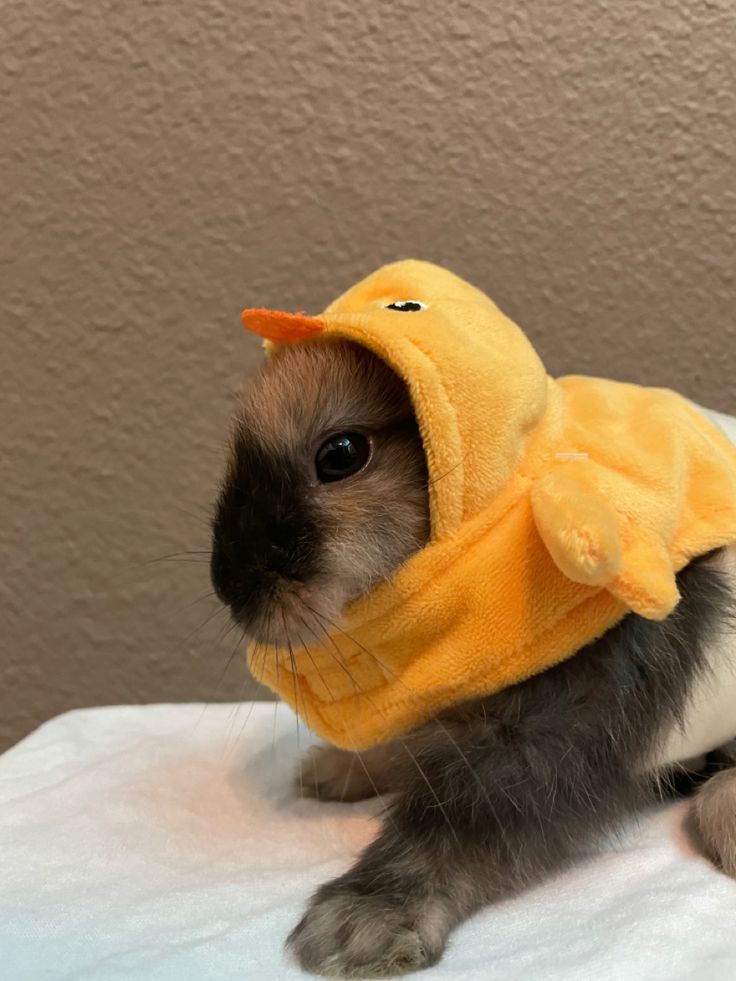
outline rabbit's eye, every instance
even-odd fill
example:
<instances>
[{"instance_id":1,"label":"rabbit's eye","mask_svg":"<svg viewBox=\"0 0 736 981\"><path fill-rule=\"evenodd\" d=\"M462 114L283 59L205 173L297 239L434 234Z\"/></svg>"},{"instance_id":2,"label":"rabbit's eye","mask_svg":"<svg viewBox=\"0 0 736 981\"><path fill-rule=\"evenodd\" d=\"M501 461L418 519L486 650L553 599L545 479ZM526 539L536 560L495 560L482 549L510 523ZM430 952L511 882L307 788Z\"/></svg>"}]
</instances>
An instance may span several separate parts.
<instances>
[{"instance_id":1,"label":"rabbit's eye","mask_svg":"<svg viewBox=\"0 0 736 981\"><path fill-rule=\"evenodd\" d=\"M315 462L318 479L323 483L338 481L358 473L367 464L371 451L370 442L363 434L349 432L336 434L324 442L317 452Z\"/></svg>"},{"instance_id":2,"label":"rabbit's eye","mask_svg":"<svg viewBox=\"0 0 736 981\"><path fill-rule=\"evenodd\" d=\"M416 300L401 300L399 301L395 301L387 305L386 309L396 310L402 312L414 312L426 309L427 305L426 304Z\"/></svg>"}]
</instances>

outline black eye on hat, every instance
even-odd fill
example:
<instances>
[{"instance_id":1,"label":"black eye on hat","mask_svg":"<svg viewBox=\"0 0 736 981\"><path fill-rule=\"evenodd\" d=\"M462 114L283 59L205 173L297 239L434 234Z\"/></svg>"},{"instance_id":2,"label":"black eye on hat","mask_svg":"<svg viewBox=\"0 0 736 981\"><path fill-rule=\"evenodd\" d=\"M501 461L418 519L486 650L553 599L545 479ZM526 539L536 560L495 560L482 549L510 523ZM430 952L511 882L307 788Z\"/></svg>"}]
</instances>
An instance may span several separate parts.
<instances>
[{"instance_id":1,"label":"black eye on hat","mask_svg":"<svg viewBox=\"0 0 736 981\"><path fill-rule=\"evenodd\" d=\"M398 300L387 305L386 309L396 310L402 312L414 312L426 309L427 308L426 304L416 300Z\"/></svg>"}]
</instances>

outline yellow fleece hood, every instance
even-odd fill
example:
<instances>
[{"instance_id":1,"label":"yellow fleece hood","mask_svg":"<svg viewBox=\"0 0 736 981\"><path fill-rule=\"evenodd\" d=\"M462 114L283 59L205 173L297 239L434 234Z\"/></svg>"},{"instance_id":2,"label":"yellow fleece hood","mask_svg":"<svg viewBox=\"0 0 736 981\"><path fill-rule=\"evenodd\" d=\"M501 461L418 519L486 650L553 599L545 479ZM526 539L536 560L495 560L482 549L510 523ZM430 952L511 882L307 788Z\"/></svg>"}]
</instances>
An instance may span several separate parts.
<instances>
[{"instance_id":1,"label":"yellow fleece hood","mask_svg":"<svg viewBox=\"0 0 736 981\"><path fill-rule=\"evenodd\" d=\"M431 540L390 579L350 606L341 625L323 644L288 653L275 648L248 654L252 673L288 701L316 733L339 746L356 750L386 741L451 705L497 691L569 657L632 611L651 619L667 617L679 600L674 574L692 558L736 540L736 447L693 406L674 392L585 377L550 378L526 336L484 294L451 273L429 263L407 260L383 267L334 301L319 318L260 310L244 311L244 325L274 343L293 343L316 334L350 339L373 351L396 371L409 388L428 460Z\"/></svg>"}]
</instances>

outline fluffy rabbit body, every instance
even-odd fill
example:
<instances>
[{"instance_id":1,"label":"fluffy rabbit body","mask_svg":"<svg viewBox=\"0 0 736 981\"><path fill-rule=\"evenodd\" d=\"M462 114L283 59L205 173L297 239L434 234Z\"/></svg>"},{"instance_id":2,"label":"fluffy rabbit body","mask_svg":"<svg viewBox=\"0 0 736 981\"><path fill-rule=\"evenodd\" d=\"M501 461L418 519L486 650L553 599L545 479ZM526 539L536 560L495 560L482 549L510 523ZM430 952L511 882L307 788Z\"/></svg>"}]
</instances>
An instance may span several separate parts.
<instances>
[{"instance_id":1,"label":"fluffy rabbit body","mask_svg":"<svg viewBox=\"0 0 736 981\"><path fill-rule=\"evenodd\" d=\"M472 912L562 868L594 845L604 831L654 798L673 768L721 746L722 770L702 785L693 802L694 818L711 857L728 873L736 876L736 770L729 769L729 742L736 734L736 635L732 627L736 581L736 552L727 547L690 563L677 576L681 599L674 612L659 623L631 613L605 635L558 665L488 697L457 705L393 741L358 754L327 746L311 751L295 784L305 795L344 802L383 793L392 797L379 835L346 873L320 887L287 943L304 969L336 978L388 977L426 967L439 960L451 930ZM430 532L427 465L410 399L401 379L368 350L343 340L311 339L278 348L243 391L235 420L227 469L214 520L212 578L218 594L252 642L297 649L339 627L345 606L386 579L427 542Z\"/></svg>"}]
</instances>

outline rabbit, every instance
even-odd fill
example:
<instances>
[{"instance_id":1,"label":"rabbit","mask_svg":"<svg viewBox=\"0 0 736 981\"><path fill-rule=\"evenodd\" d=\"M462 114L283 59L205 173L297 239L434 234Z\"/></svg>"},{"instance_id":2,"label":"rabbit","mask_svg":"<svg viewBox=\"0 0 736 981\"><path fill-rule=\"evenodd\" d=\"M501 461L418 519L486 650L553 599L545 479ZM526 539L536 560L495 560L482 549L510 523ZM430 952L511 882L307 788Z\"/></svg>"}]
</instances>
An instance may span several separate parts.
<instances>
[{"instance_id":1,"label":"rabbit","mask_svg":"<svg viewBox=\"0 0 736 981\"><path fill-rule=\"evenodd\" d=\"M730 546L692 561L677 575L681 600L672 614L658 623L631 613L604 635L554 667L486 697L456 705L394 740L358 754L327 745L311 750L295 783L302 795L347 802L376 795L391 795L380 833L347 872L318 889L286 943L302 969L331 978L391 977L431 966L441 957L452 929L481 907L516 892L576 861L623 818L660 796L678 767L722 745L721 770L699 788L692 806L693 822L709 855L727 873L736 877L736 769L728 769L736 756L736 637L731 627L736 586L736 551ZM366 349L347 341L317 338L277 347L242 393L236 413L226 470L213 521L211 576L216 593L251 640L264 645L301 646L339 624L345 606L389 577L430 539L428 472L421 438L405 385L387 365Z\"/></svg>"}]
</instances>

